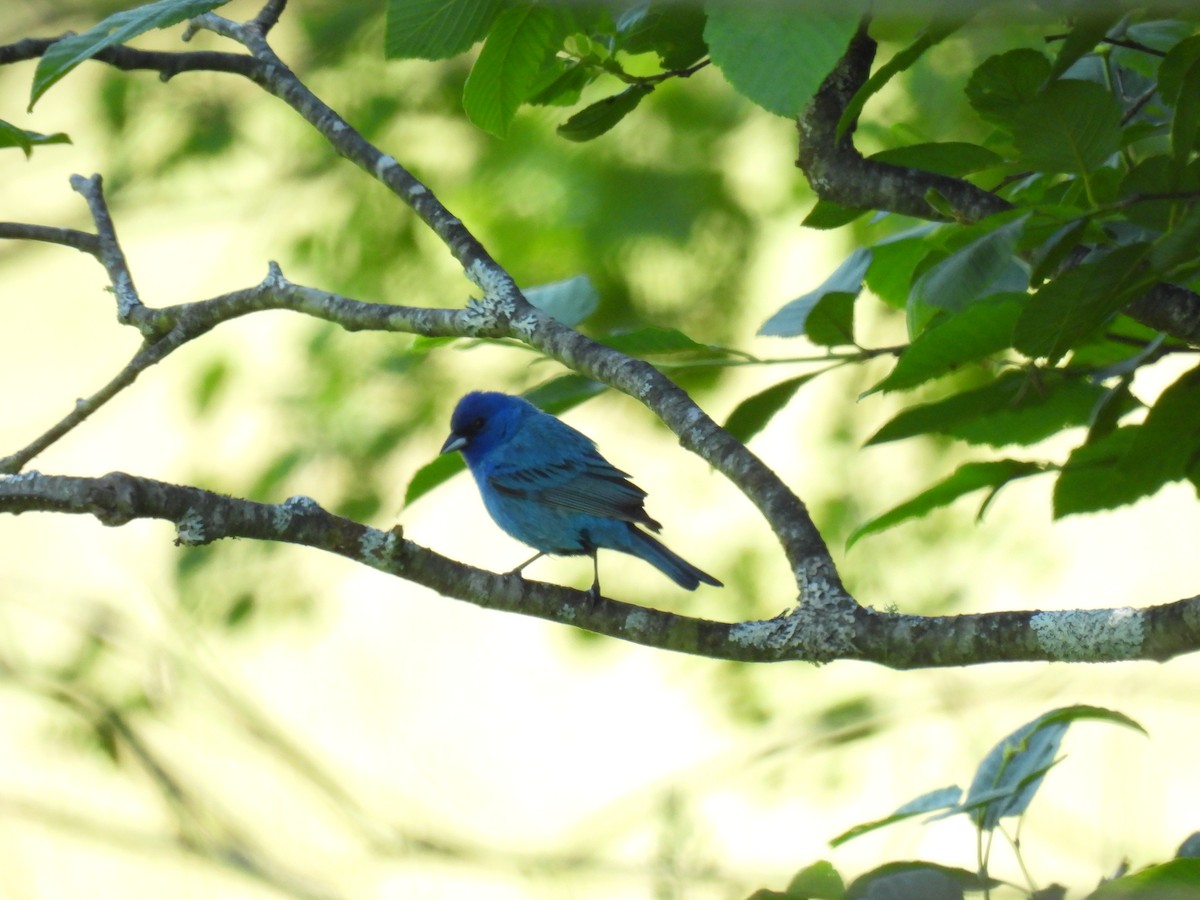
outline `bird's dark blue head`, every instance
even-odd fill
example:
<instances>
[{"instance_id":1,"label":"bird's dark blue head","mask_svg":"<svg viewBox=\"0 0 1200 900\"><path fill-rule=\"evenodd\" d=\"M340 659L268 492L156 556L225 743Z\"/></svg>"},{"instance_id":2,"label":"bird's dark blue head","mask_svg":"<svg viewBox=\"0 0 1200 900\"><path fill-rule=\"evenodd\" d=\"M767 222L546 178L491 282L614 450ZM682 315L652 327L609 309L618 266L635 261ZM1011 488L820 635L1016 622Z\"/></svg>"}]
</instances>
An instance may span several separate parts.
<instances>
[{"instance_id":1,"label":"bird's dark blue head","mask_svg":"<svg viewBox=\"0 0 1200 900\"><path fill-rule=\"evenodd\" d=\"M460 399L451 417L451 431L441 449L441 453L461 451L469 465L510 439L526 416L537 413L536 407L522 398L498 392L487 392L478 391L469 393Z\"/></svg>"}]
</instances>

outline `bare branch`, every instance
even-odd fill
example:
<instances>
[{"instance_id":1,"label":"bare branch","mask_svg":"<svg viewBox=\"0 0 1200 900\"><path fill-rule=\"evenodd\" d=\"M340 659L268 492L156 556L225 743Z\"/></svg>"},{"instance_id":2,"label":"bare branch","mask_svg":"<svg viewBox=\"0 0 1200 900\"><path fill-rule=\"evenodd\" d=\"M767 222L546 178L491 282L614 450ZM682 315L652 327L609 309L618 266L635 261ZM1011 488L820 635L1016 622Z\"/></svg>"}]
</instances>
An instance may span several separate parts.
<instances>
[{"instance_id":1,"label":"bare branch","mask_svg":"<svg viewBox=\"0 0 1200 900\"><path fill-rule=\"evenodd\" d=\"M73 229L22 223L0 222L0 239L15 239L39 241L58 244L76 249L99 258L100 252L100 242L96 235Z\"/></svg>"},{"instance_id":2,"label":"bare branch","mask_svg":"<svg viewBox=\"0 0 1200 900\"><path fill-rule=\"evenodd\" d=\"M177 349L206 333L221 323L258 311L286 309L329 321L351 330L393 331L433 336L462 335L469 310L436 310L387 304L366 303L332 293L292 283L285 278L277 265L272 263L268 275L259 285L206 300L153 310L143 308L145 326L155 337L142 346L126 366L106 385L89 398L78 400L68 415L24 448L0 460L0 474L20 472L27 463L82 423L101 407L134 382L142 372L163 360Z\"/></svg>"},{"instance_id":3,"label":"bare branch","mask_svg":"<svg viewBox=\"0 0 1200 900\"><path fill-rule=\"evenodd\" d=\"M77 400L72 410L59 422L22 449L0 460L0 473L11 474L21 471L27 463L81 424L92 414L133 382L141 372L159 360L144 348L110 382L89 398Z\"/></svg>"},{"instance_id":4,"label":"bare branch","mask_svg":"<svg viewBox=\"0 0 1200 900\"><path fill-rule=\"evenodd\" d=\"M0 511L17 513L36 510L93 515L106 525L121 525L137 519L156 518L174 522L180 544L200 545L231 537L293 543L333 553L482 607L537 617L649 646L722 659L759 662L846 659L876 662L894 668L940 667L1003 661L1074 661L1163 660L1200 649L1200 596L1154 607L1041 612L1025 611L941 617L890 614L859 608L853 613L850 643L823 644L795 615L757 622L722 623L650 609L604 598L591 602L588 593L508 575L497 575L456 562L404 538L400 527L384 532L329 513L308 497L294 497L281 504L261 503L119 473L89 478L27 474L0 478Z\"/></svg>"},{"instance_id":5,"label":"bare branch","mask_svg":"<svg viewBox=\"0 0 1200 900\"><path fill-rule=\"evenodd\" d=\"M146 317L146 310L139 297L126 259L118 241L113 223L103 193L101 175L95 174L88 178L73 174L70 180L72 188L82 195L87 202L96 226L99 249L98 258L106 269L117 299L118 321L124 324L135 324L146 338L153 336L154 332Z\"/></svg>"},{"instance_id":6,"label":"bare branch","mask_svg":"<svg viewBox=\"0 0 1200 900\"><path fill-rule=\"evenodd\" d=\"M91 58L125 71L145 70L158 72L162 81L166 81L180 73L196 71L223 72L252 78L259 67L258 61L244 54L209 51L177 52L150 51L121 46L103 48ZM52 38L27 38L14 43L0 46L0 66L40 58L49 46L66 35Z\"/></svg>"}]
</instances>

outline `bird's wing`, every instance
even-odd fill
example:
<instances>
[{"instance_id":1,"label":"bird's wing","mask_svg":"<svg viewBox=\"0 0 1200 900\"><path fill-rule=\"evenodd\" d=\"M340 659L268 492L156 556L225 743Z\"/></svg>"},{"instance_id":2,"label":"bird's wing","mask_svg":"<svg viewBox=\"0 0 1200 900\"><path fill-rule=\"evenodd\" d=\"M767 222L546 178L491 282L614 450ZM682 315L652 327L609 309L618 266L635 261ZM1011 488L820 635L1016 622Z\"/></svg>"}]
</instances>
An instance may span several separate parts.
<instances>
[{"instance_id":1,"label":"bird's wing","mask_svg":"<svg viewBox=\"0 0 1200 900\"><path fill-rule=\"evenodd\" d=\"M655 530L661 527L644 512L643 504L646 492L630 481L628 475L607 462L588 439L558 443L553 438L561 435L534 435L532 440L519 440L523 447L513 447L504 464L492 466L487 478L492 487L501 494L521 498L571 511L643 524Z\"/></svg>"}]
</instances>

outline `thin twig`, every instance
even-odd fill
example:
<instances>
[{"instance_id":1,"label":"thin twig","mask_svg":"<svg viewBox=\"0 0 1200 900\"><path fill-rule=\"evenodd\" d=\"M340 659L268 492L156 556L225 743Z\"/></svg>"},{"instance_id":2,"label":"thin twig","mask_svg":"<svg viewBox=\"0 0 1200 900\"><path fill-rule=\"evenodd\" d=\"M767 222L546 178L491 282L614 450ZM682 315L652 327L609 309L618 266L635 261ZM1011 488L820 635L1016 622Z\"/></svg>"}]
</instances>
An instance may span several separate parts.
<instances>
[{"instance_id":1,"label":"thin twig","mask_svg":"<svg viewBox=\"0 0 1200 900\"><path fill-rule=\"evenodd\" d=\"M142 371L159 361L165 354L157 351L165 345L161 343L142 348L126 366L107 384L89 398L77 400L69 414L22 449L0 460L0 473L14 474L21 471L26 464L81 424L102 406L135 381Z\"/></svg>"},{"instance_id":2,"label":"thin twig","mask_svg":"<svg viewBox=\"0 0 1200 900\"><path fill-rule=\"evenodd\" d=\"M90 58L124 71L148 70L158 72L162 81L166 81L180 73L197 71L230 73L252 78L259 67L259 62L246 54L209 51L179 52L142 50L123 46L112 46L102 50ZM6 45L0 45L0 66L39 58L44 55L48 47L66 35L51 38L28 38Z\"/></svg>"},{"instance_id":3,"label":"thin twig","mask_svg":"<svg viewBox=\"0 0 1200 900\"><path fill-rule=\"evenodd\" d=\"M1155 84L1133 100L1129 107L1123 114L1120 123L1122 127L1128 124L1145 106L1155 95L1158 91L1158 86Z\"/></svg>"},{"instance_id":4,"label":"thin twig","mask_svg":"<svg viewBox=\"0 0 1200 900\"><path fill-rule=\"evenodd\" d=\"M24 223L0 222L0 239L29 240L58 244L76 249L100 258L100 242L97 235L73 229Z\"/></svg>"},{"instance_id":5,"label":"thin twig","mask_svg":"<svg viewBox=\"0 0 1200 900\"><path fill-rule=\"evenodd\" d=\"M99 259L106 269L117 299L118 322L136 325L144 336L151 337L153 333L144 317L145 308L139 297L126 259L118 241L114 225L103 192L101 175L95 174L88 178L74 174L70 180L72 188L82 195L87 202L96 226L99 245Z\"/></svg>"},{"instance_id":6,"label":"thin twig","mask_svg":"<svg viewBox=\"0 0 1200 900\"><path fill-rule=\"evenodd\" d=\"M254 312L281 309L305 314L340 325L348 330L392 331L430 336L457 336L463 333L464 310L438 310L379 303L368 303L291 282L285 278L277 264L272 263L267 277L258 285L208 299L147 311L145 319L156 337L142 346L128 363L111 381L90 397L78 400L69 414L22 449L0 460L0 473L18 473L29 462L81 424L135 381L144 371L161 362L174 351L223 323Z\"/></svg>"},{"instance_id":7,"label":"thin twig","mask_svg":"<svg viewBox=\"0 0 1200 900\"><path fill-rule=\"evenodd\" d=\"M1162 58L1166 56L1164 52L1132 39L1105 37L1096 42L1137 51ZM1044 43L1051 43L1064 40L1068 37L1067 32L1044 36Z\"/></svg>"}]
</instances>

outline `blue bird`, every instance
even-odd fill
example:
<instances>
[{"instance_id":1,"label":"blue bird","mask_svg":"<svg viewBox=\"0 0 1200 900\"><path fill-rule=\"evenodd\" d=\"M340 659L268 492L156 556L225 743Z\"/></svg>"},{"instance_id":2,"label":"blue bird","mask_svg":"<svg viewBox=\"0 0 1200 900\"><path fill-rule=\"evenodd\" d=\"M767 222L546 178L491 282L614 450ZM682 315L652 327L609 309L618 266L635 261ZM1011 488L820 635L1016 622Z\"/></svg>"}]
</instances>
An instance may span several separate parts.
<instances>
[{"instance_id":1,"label":"blue bird","mask_svg":"<svg viewBox=\"0 0 1200 900\"><path fill-rule=\"evenodd\" d=\"M593 559L595 580L590 591L594 598L599 596L597 551L602 548L624 552L647 561L685 589L695 590L701 582L722 587L721 582L692 565L636 526L641 525L657 533L663 527L644 512L645 493L602 456L590 438L522 398L498 392L470 392L459 401L451 417L451 431L440 452L461 451L491 517L507 533L539 552L511 572L518 573L542 555L590 555Z\"/></svg>"}]
</instances>

